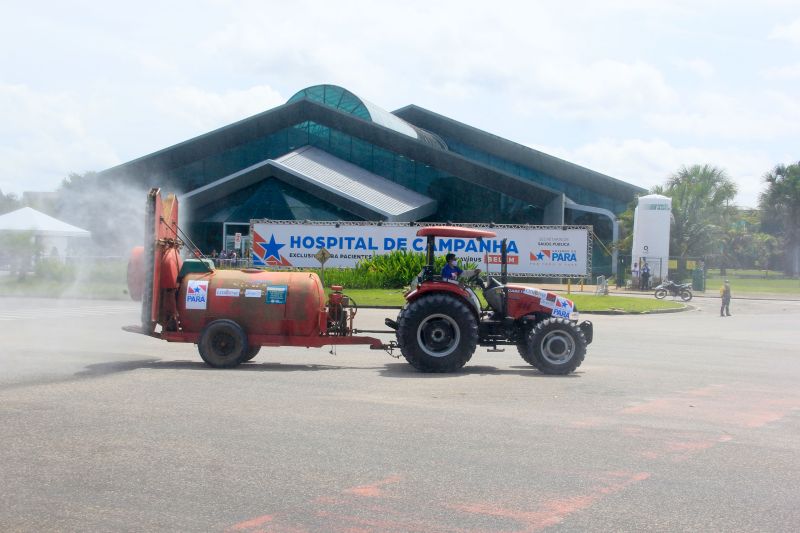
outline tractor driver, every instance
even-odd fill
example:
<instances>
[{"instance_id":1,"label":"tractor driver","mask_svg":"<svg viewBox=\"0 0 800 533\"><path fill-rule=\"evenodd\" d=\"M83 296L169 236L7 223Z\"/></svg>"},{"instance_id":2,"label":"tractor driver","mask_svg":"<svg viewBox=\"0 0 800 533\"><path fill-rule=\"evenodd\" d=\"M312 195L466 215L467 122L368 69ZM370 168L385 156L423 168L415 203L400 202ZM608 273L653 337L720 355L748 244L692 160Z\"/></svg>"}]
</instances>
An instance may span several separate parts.
<instances>
[{"instance_id":1,"label":"tractor driver","mask_svg":"<svg viewBox=\"0 0 800 533\"><path fill-rule=\"evenodd\" d=\"M443 280L457 280L459 276L463 273L463 270L457 266L457 261L456 257L454 253L448 253L446 256L446 263L443 269L442 268L441 276Z\"/></svg>"},{"instance_id":2,"label":"tractor driver","mask_svg":"<svg viewBox=\"0 0 800 533\"><path fill-rule=\"evenodd\" d=\"M461 280L468 281L474 278L477 279L481 271L480 269L468 270L463 270L458 267L456 257L454 253L448 253L446 256L446 263L441 273L442 280L453 281Z\"/></svg>"}]
</instances>

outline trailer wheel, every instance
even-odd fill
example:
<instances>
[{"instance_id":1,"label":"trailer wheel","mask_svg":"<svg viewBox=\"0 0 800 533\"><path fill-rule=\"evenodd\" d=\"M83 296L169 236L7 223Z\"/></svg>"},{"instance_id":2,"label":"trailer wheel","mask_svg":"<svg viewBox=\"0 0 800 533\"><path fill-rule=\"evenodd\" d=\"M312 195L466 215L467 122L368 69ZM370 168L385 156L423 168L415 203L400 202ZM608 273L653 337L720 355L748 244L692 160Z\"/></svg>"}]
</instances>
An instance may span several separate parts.
<instances>
[{"instance_id":1,"label":"trailer wheel","mask_svg":"<svg viewBox=\"0 0 800 533\"><path fill-rule=\"evenodd\" d=\"M259 344L254 346L248 346L247 351L245 356L241 362L246 362L251 360L257 356L260 351L261 347Z\"/></svg>"},{"instance_id":2,"label":"trailer wheel","mask_svg":"<svg viewBox=\"0 0 800 533\"><path fill-rule=\"evenodd\" d=\"M406 306L398 317L397 339L404 357L415 369L425 372L451 372L461 368L472 358L477 342L477 319L468 306L459 298L445 294L433 294L429 296L423 296Z\"/></svg>"},{"instance_id":3,"label":"trailer wheel","mask_svg":"<svg viewBox=\"0 0 800 533\"><path fill-rule=\"evenodd\" d=\"M202 331L198 345L198 349L203 360L209 365L215 368L233 368L243 361L248 352L247 337L243 329L234 321L227 319L219 319L208 324Z\"/></svg>"},{"instance_id":4,"label":"trailer wheel","mask_svg":"<svg viewBox=\"0 0 800 533\"><path fill-rule=\"evenodd\" d=\"M587 343L583 333L577 325L563 318L551 318L538 323L529 334L527 340L527 349L522 356L524 360L545 374L565 375L574 371L583 361L585 356Z\"/></svg>"}]
</instances>

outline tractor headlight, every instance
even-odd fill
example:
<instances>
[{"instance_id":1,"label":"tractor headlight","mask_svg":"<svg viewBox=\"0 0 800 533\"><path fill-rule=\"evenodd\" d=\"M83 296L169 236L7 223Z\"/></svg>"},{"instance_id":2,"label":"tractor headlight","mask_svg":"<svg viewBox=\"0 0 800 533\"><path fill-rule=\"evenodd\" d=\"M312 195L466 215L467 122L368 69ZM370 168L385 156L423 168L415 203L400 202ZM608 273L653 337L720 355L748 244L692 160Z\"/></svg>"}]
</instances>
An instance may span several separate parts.
<instances>
[{"instance_id":1,"label":"tractor headlight","mask_svg":"<svg viewBox=\"0 0 800 533\"><path fill-rule=\"evenodd\" d=\"M580 316L579 312L578 311L574 311L570 313L569 318L570 321L576 322L579 320Z\"/></svg>"}]
</instances>

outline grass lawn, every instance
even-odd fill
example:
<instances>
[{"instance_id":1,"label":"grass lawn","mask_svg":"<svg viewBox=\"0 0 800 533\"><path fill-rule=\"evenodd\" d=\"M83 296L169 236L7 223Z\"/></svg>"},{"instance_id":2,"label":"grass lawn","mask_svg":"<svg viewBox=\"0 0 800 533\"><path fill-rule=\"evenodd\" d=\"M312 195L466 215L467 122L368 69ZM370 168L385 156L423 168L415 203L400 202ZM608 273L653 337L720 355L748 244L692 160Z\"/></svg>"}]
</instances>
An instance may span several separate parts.
<instances>
[{"instance_id":1,"label":"grass lawn","mask_svg":"<svg viewBox=\"0 0 800 533\"><path fill-rule=\"evenodd\" d=\"M752 293L762 293L796 295L800 295L800 280L796 279L781 278L747 277L736 277L740 274L736 272L729 272L728 276L724 277L720 277L718 271L712 275L708 273L706 283L706 293L717 294L725 278L730 281L732 293L735 298L738 295Z\"/></svg>"},{"instance_id":2,"label":"grass lawn","mask_svg":"<svg viewBox=\"0 0 800 533\"><path fill-rule=\"evenodd\" d=\"M14 276L4 276L0 281L0 296L24 296L58 298L97 299L122 300L130 300L125 282L104 281L84 282L65 282L42 280L31 277L21 281Z\"/></svg>"},{"instance_id":3,"label":"grass lawn","mask_svg":"<svg viewBox=\"0 0 800 533\"><path fill-rule=\"evenodd\" d=\"M580 312L605 311L622 311L636 313L641 313L655 310L680 308L684 304L669 299L661 300L620 296L598 296L587 294L572 294L567 297L574 301ZM403 291L390 289L345 289L344 293L349 296L361 306L383 306L400 307L404 304ZM485 302L480 295L481 302L485 307Z\"/></svg>"}]
</instances>

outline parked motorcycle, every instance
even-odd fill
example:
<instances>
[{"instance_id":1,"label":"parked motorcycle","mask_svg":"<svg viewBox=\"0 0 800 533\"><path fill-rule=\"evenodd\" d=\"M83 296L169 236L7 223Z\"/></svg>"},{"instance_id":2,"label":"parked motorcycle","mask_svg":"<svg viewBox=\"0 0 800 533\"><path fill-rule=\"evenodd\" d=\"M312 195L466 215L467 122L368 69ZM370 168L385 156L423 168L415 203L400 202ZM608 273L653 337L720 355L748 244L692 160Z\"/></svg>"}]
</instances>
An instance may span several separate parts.
<instances>
[{"instance_id":1,"label":"parked motorcycle","mask_svg":"<svg viewBox=\"0 0 800 533\"><path fill-rule=\"evenodd\" d=\"M690 283L680 284L670 280L666 280L655 288L654 295L656 299L663 299L669 294L675 297L679 296L684 301L690 301L693 296Z\"/></svg>"}]
</instances>

